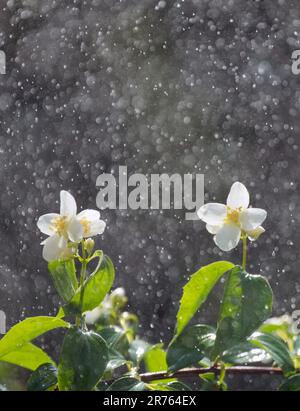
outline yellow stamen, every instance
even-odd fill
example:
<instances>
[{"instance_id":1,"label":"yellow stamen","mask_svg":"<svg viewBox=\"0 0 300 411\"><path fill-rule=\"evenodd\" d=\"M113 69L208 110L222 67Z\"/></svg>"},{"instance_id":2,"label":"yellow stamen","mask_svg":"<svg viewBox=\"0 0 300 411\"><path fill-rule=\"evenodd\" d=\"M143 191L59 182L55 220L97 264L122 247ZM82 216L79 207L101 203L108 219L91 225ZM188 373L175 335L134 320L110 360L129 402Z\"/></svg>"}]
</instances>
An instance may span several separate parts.
<instances>
[{"instance_id":1,"label":"yellow stamen","mask_svg":"<svg viewBox=\"0 0 300 411\"><path fill-rule=\"evenodd\" d=\"M232 209L228 208L227 211L227 215L225 220L229 223L229 222L239 226L240 225L239 220L240 210L236 209Z\"/></svg>"},{"instance_id":2,"label":"yellow stamen","mask_svg":"<svg viewBox=\"0 0 300 411\"><path fill-rule=\"evenodd\" d=\"M53 231L60 235L65 236L67 232L68 219L64 216L62 216L55 218L52 222L52 227L51 227Z\"/></svg>"},{"instance_id":3,"label":"yellow stamen","mask_svg":"<svg viewBox=\"0 0 300 411\"><path fill-rule=\"evenodd\" d=\"M80 222L83 228L84 234L84 236L89 236L90 230L90 221L85 218L84 218L80 220Z\"/></svg>"}]
</instances>

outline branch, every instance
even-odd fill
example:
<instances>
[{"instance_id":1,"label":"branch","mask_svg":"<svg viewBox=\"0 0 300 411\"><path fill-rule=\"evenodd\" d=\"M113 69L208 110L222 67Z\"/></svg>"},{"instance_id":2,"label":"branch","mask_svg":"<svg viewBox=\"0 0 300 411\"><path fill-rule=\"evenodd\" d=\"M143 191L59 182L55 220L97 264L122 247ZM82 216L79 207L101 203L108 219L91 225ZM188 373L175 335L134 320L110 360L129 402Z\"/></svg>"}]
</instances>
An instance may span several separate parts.
<instances>
[{"instance_id":1,"label":"branch","mask_svg":"<svg viewBox=\"0 0 300 411\"><path fill-rule=\"evenodd\" d=\"M221 369L220 367L211 367L209 368L186 368L178 371L172 374L168 374L167 372L161 372L145 373L140 375L141 380L144 382L148 382L153 380L157 380L175 378L180 378L184 377L195 376L211 372L218 374L220 373ZM269 367L241 366L234 367L230 367L226 368L226 374L259 374L282 375L283 373L280 368Z\"/></svg>"}]
</instances>

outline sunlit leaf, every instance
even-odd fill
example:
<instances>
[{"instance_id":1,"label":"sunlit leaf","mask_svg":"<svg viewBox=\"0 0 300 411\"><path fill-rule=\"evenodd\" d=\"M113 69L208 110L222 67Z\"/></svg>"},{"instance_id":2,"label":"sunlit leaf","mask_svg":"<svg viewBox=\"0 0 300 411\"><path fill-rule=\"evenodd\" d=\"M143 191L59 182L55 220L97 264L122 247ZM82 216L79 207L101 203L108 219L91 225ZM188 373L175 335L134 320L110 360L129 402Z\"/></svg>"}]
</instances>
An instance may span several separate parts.
<instances>
[{"instance_id":1,"label":"sunlit leaf","mask_svg":"<svg viewBox=\"0 0 300 411\"><path fill-rule=\"evenodd\" d=\"M73 259L69 260L63 261L54 261L49 263L48 266L49 272L59 296L66 302L70 301L73 296L78 288L78 282L76 277L76 273L75 264Z\"/></svg>"},{"instance_id":2,"label":"sunlit leaf","mask_svg":"<svg viewBox=\"0 0 300 411\"><path fill-rule=\"evenodd\" d=\"M144 361L147 373L148 372L161 372L165 371L166 372L168 368L166 357L166 351L162 348L163 344L158 344L153 346L145 353L144 357ZM171 382L176 381L176 379L172 378L168 379L160 380L155 380L151 381L151 384L155 383L156 384L160 383L161 382L165 384Z\"/></svg>"},{"instance_id":3,"label":"sunlit leaf","mask_svg":"<svg viewBox=\"0 0 300 411\"><path fill-rule=\"evenodd\" d=\"M180 334L192 318L197 311L206 300L209 294L221 276L235 266L231 263L226 261L219 261L200 268L197 272L193 274L188 282L184 287L179 309L177 316L176 335Z\"/></svg>"},{"instance_id":4,"label":"sunlit leaf","mask_svg":"<svg viewBox=\"0 0 300 411\"><path fill-rule=\"evenodd\" d=\"M254 347L249 341L242 343L235 346L223 354L222 359L225 363L240 365L246 365L263 362L264 363L272 361L269 355L264 349L258 347Z\"/></svg>"},{"instance_id":5,"label":"sunlit leaf","mask_svg":"<svg viewBox=\"0 0 300 411\"><path fill-rule=\"evenodd\" d=\"M71 300L64 308L65 314L79 313L83 313L87 311L90 311L97 307L104 299L107 294L110 290L113 284L115 276L115 272L114 267L112 262L108 256L103 256L100 268L98 269L92 274L87 278L83 285L84 291L81 310L80 309L80 303L81 287L78 288L75 294Z\"/></svg>"},{"instance_id":6,"label":"sunlit leaf","mask_svg":"<svg viewBox=\"0 0 300 411\"><path fill-rule=\"evenodd\" d=\"M1 360L30 370L35 370L42 364L46 363L50 363L54 364L53 360L40 348L31 343L26 343L20 349L11 352L1 358Z\"/></svg>"},{"instance_id":7,"label":"sunlit leaf","mask_svg":"<svg viewBox=\"0 0 300 411\"><path fill-rule=\"evenodd\" d=\"M166 371L168 368L166 358L166 353L162 348L160 344L153 346L145 353L144 360L147 372L155 372Z\"/></svg>"},{"instance_id":8,"label":"sunlit leaf","mask_svg":"<svg viewBox=\"0 0 300 411\"><path fill-rule=\"evenodd\" d=\"M285 373L294 371L295 369L294 364L289 351L287 344L280 338L273 334L269 334L257 333L251 339L251 343L256 346L262 348L269 353L274 361Z\"/></svg>"},{"instance_id":9,"label":"sunlit leaf","mask_svg":"<svg viewBox=\"0 0 300 411\"><path fill-rule=\"evenodd\" d=\"M49 331L60 327L67 328L69 327L69 324L63 320L57 317L38 316L36 317L31 317L26 319L12 327L7 333L0 341L0 360L9 353L17 350L21 348L25 344L36 338L41 335Z\"/></svg>"}]
</instances>

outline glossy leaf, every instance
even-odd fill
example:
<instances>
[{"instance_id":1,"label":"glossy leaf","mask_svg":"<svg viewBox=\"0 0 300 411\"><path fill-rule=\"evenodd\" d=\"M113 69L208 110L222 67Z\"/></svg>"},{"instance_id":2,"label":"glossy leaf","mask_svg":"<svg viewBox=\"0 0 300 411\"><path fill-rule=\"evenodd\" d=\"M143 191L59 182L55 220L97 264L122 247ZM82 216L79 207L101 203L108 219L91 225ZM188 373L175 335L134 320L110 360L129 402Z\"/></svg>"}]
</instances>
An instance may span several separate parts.
<instances>
[{"instance_id":1,"label":"glossy leaf","mask_svg":"<svg viewBox=\"0 0 300 411\"><path fill-rule=\"evenodd\" d=\"M27 387L28 391L45 391L53 389L57 383L57 369L53 364L45 363L38 368L30 377L27 383Z\"/></svg>"},{"instance_id":2,"label":"glossy leaf","mask_svg":"<svg viewBox=\"0 0 300 411\"><path fill-rule=\"evenodd\" d=\"M51 330L61 327L65 328L69 327L69 324L63 320L57 317L37 316L39 317L32 317L28 318L12 327L7 333L0 341L0 360L9 353L18 350L23 347L23 345L27 343L41 335Z\"/></svg>"},{"instance_id":3,"label":"glossy leaf","mask_svg":"<svg viewBox=\"0 0 300 411\"><path fill-rule=\"evenodd\" d=\"M66 302L70 301L78 288L78 282L76 276L76 270L74 260L58 261L49 262L48 266L49 272L56 289L60 297Z\"/></svg>"},{"instance_id":4,"label":"glossy leaf","mask_svg":"<svg viewBox=\"0 0 300 411\"><path fill-rule=\"evenodd\" d=\"M126 355L129 347L129 342L125 331L119 327L115 326L108 326L101 329L97 329L97 333L104 339L108 347L109 351L109 360L107 366L106 371L110 371L123 365L127 363L127 359L123 356Z\"/></svg>"},{"instance_id":5,"label":"glossy leaf","mask_svg":"<svg viewBox=\"0 0 300 411\"><path fill-rule=\"evenodd\" d=\"M122 377L114 382L107 390L108 391L144 391L146 388L145 384L141 381L131 377Z\"/></svg>"},{"instance_id":6,"label":"glossy leaf","mask_svg":"<svg viewBox=\"0 0 300 411\"><path fill-rule=\"evenodd\" d=\"M231 263L226 261L219 261L200 268L197 272L193 274L188 282L184 287L179 309L177 316L176 335L178 336L183 330L197 311L206 300L209 294L221 276L235 266Z\"/></svg>"},{"instance_id":7,"label":"glossy leaf","mask_svg":"<svg viewBox=\"0 0 300 411\"><path fill-rule=\"evenodd\" d=\"M187 385L184 383L180 381L170 381L172 382L167 382L151 383L150 388L151 386L151 389L159 391L191 391L191 388Z\"/></svg>"},{"instance_id":8,"label":"glossy leaf","mask_svg":"<svg viewBox=\"0 0 300 411\"><path fill-rule=\"evenodd\" d=\"M100 379L106 368L108 361L108 348L103 338L93 331L86 332L74 327L69 330L64 339L58 370L58 379L59 389L63 391L79 391L92 390Z\"/></svg>"},{"instance_id":9,"label":"glossy leaf","mask_svg":"<svg viewBox=\"0 0 300 411\"><path fill-rule=\"evenodd\" d=\"M46 363L50 363L54 364L51 358L40 348L31 343L26 343L20 349L11 352L1 358L1 360L30 370L35 370L42 364Z\"/></svg>"},{"instance_id":10,"label":"glossy leaf","mask_svg":"<svg viewBox=\"0 0 300 411\"><path fill-rule=\"evenodd\" d=\"M111 348L109 348L108 352L109 354L107 366L105 371L111 371L122 366L126 364L127 362L126 358L120 353L117 351Z\"/></svg>"},{"instance_id":11,"label":"glossy leaf","mask_svg":"<svg viewBox=\"0 0 300 411\"><path fill-rule=\"evenodd\" d=\"M124 355L127 353L129 347L129 343L126 332L121 328L116 326L107 326L109 327L104 327L100 329L97 329L97 333L105 340L108 347L112 349L116 350Z\"/></svg>"},{"instance_id":12,"label":"glossy leaf","mask_svg":"<svg viewBox=\"0 0 300 411\"><path fill-rule=\"evenodd\" d=\"M174 372L179 369L196 364L204 357L208 355L214 344L215 337L215 333L212 327L204 325L196 325L186 329L183 333L174 340L172 342L167 351L167 360L169 372Z\"/></svg>"},{"instance_id":13,"label":"glossy leaf","mask_svg":"<svg viewBox=\"0 0 300 411\"><path fill-rule=\"evenodd\" d=\"M272 334L268 334L258 333L251 338L251 343L263 349L268 352L276 364L285 372L291 372L295 370L293 361L289 352L288 346L282 339Z\"/></svg>"},{"instance_id":14,"label":"glossy leaf","mask_svg":"<svg viewBox=\"0 0 300 411\"><path fill-rule=\"evenodd\" d=\"M250 275L237 266L230 271L225 287L224 294L219 317L214 352L214 357L244 341L270 316L272 308L272 291L268 282L265 278L259 275Z\"/></svg>"},{"instance_id":15,"label":"glossy leaf","mask_svg":"<svg viewBox=\"0 0 300 411\"><path fill-rule=\"evenodd\" d=\"M151 347L151 345L144 341L139 339L136 339L130 344L128 352L129 354L129 359L136 365L138 365L142 360L147 352Z\"/></svg>"},{"instance_id":16,"label":"glossy leaf","mask_svg":"<svg viewBox=\"0 0 300 411\"><path fill-rule=\"evenodd\" d=\"M113 284L115 276L115 271L112 262L108 256L103 256L100 267L92 274L87 278L83 285L84 289L83 302L82 301L81 313L92 310L98 306L104 299L107 294L110 290ZM80 301L81 287L79 287L71 300L64 308L65 314L80 313Z\"/></svg>"},{"instance_id":17,"label":"glossy leaf","mask_svg":"<svg viewBox=\"0 0 300 411\"><path fill-rule=\"evenodd\" d=\"M246 365L264 362L262 363L270 362L271 359L268 353L263 349L258 347L254 347L249 341L242 343L235 346L231 349L225 352L222 357L222 360L226 363L238 365Z\"/></svg>"}]
</instances>

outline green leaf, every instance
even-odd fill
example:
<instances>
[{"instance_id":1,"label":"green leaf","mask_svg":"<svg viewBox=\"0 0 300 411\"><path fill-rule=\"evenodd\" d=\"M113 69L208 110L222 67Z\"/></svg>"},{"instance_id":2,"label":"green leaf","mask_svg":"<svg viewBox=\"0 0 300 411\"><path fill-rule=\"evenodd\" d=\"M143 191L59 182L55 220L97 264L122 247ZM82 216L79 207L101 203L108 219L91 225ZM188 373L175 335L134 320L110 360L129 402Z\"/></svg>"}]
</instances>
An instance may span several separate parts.
<instances>
[{"instance_id":1,"label":"green leaf","mask_svg":"<svg viewBox=\"0 0 300 411\"><path fill-rule=\"evenodd\" d=\"M28 391L47 391L53 389L57 384L57 369L53 364L45 363L38 368L30 377L27 383L27 387Z\"/></svg>"},{"instance_id":2,"label":"green leaf","mask_svg":"<svg viewBox=\"0 0 300 411\"><path fill-rule=\"evenodd\" d=\"M117 351L111 348L109 348L109 357L106 369L105 371L111 371L124 365L128 362L127 361L122 354L121 354Z\"/></svg>"},{"instance_id":3,"label":"green leaf","mask_svg":"<svg viewBox=\"0 0 300 411\"><path fill-rule=\"evenodd\" d=\"M112 349L116 350L124 355L128 353L127 352L129 347L129 342L127 337L127 333L122 328L115 326L107 326L109 327L104 327L96 331L106 342L107 346Z\"/></svg>"},{"instance_id":4,"label":"green leaf","mask_svg":"<svg viewBox=\"0 0 300 411\"><path fill-rule=\"evenodd\" d=\"M274 361L283 371L285 373L291 372L295 370L294 364L289 351L287 344L280 338L275 335L271 334L256 333L251 339L252 344L261 348L268 352Z\"/></svg>"},{"instance_id":5,"label":"green leaf","mask_svg":"<svg viewBox=\"0 0 300 411\"><path fill-rule=\"evenodd\" d=\"M167 384L169 388L171 388L172 391L191 391L191 388L184 383L180 381L174 381Z\"/></svg>"},{"instance_id":6,"label":"green leaf","mask_svg":"<svg viewBox=\"0 0 300 411\"><path fill-rule=\"evenodd\" d=\"M62 391L88 391L93 389L102 376L106 368L108 361L108 348L103 338L93 331L86 332L74 327L69 330L64 339L58 370L58 379L59 389Z\"/></svg>"},{"instance_id":7,"label":"green leaf","mask_svg":"<svg viewBox=\"0 0 300 411\"><path fill-rule=\"evenodd\" d=\"M166 351L162 348L164 344L158 344L153 346L149 349L146 352L143 359L145 364L146 371L149 372L160 372L167 371L168 367L166 357ZM151 381L151 384L156 384L160 383L167 384L167 383L176 381L176 379L172 378L168 379L160 380L155 380Z\"/></svg>"},{"instance_id":8,"label":"green leaf","mask_svg":"<svg viewBox=\"0 0 300 411\"><path fill-rule=\"evenodd\" d=\"M237 266L230 271L225 287L224 294L219 317L214 352L214 357L244 341L270 316L272 308L272 291L268 282L265 278L259 275L251 275L243 271L241 267Z\"/></svg>"},{"instance_id":9,"label":"green leaf","mask_svg":"<svg viewBox=\"0 0 300 411\"><path fill-rule=\"evenodd\" d=\"M227 391L228 387L224 379L225 373L223 377L219 376L212 372L209 372L204 374L199 375L200 379L201 381L202 379L202 383L200 387L200 391Z\"/></svg>"},{"instance_id":10,"label":"green leaf","mask_svg":"<svg viewBox=\"0 0 300 411\"><path fill-rule=\"evenodd\" d=\"M186 329L183 333L174 340L172 342L167 351L167 361L170 372L174 372L179 369L181 369L199 362L203 357L207 356L214 344L215 337L215 333L212 327L204 325L196 325Z\"/></svg>"},{"instance_id":11,"label":"green leaf","mask_svg":"<svg viewBox=\"0 0 300 411\"><path fill-rule=\"evenodd\" d=\"M280 386L279 390L282 391L300 391L300 374L297 374L290 377Z\"/></svg>"},{"instance_id":12,"label":"green leaf","mask_svg":"<svg viewBox=\"0 0 300 411\"><path fill-rule=\"evenodd\" d=\"M113 284L115 276L115 271L112 262L108 256L103 256L101 263L100 268L95 270L95 272L89 276L86 280L83 285L84 289L84 293L82 306L81 313L92 310L98 306L104 299L107 294L110 290ZM80 301L81 287L79 287L71 300L64 308L65 314L69 314L80 313Z\"/></svg>"},{"instance_id":13,"label":"green leaf","mask_svg":"<svg viewBox=\"0 0 300 411\"><path fill-rule=\"evenodd\" d=\"M141 381L131 377L122 377L114 382L113 384L108 387L107 391L144 391L146 388L145 384Z\"/></svg>"},{"instance_id":14,"label":"green leaf","mask_svg":"<svg viewBox=\"0 0 300 411\"><path fill-rule=\"evenodd\" d=\"M54 261L49 263L48 266L49 272L59 296L66 302L70 301L73 296L78 288L78 282L76 276L76 272L75 263L73 259L63 261Z\"/></svg>"},{"instance_id":15,"label":"green leaf","mask_svg":"<svg viewBox=\"0 0 300 411\"><path fill-rule=\"evenodd\" d=\"M41 364L48 363L54 363L50 357L40 348L31 343L25 343L20 349L11 352L1 358L1 360L30 370L36 370Z\"/></svg>"},{"instance_id":16,"label":"green leaf","mask_svg":"<svg viewBox=\"0 0 300 411\"><path fill-rule=\"evenodd\" d=\"M135 339L130 345L128 350L129 358L135 365L139 365L139 364L143 359L148 350L151 348L151 345L144 341L139 339Z\"/></svg>"},{"instance_id":17,"label":"green leaf","mask_svg":"<svg viewBox=\"0 0 300 411\"><path fill-rule=\"evenodd\" d=\"M108 347L109 351L109 361L107 365L106 371L109 371L119 367L127 363L125 356L127 354L129 346L129 342L127 337L127 333L119 327L115 326L108 326L101 329L97 329L97 333L104 339Z\"/></svg>"},{"instance_id":18,"label":"green leaf","mask_svg":"<svg viewBox=\"0 0 300 411\"><path fill-rule=\"evenodd\" d=\"M65 313L63 307L60 307L59 310L56 315L57 318L61 318L61 319L65 317Z\"/></svg>"},{"instance_id":19,"label":"green leaf","mask_svg":"<svg viewBox=\"0 0 300 411\"><path fill-rule=\"evenodd\" d=\"M252 345L249 341L242 343L235 346L223 354L222 359L225 363L233 364L238 365L246 365L255 363L259 363L264 362L262 363L270 362L270 357L268 353L263 349L257 347L253 347L253 343Z\"/></svg>"},{"instance_id":20,"label":"green leaf","mask_svg":"<svg viewBox=\"0 0 300 411\"><path fill-rule=\"evenodd\" d=\"M168 368L166 358L166 353L162 348L162 344L152 346L144 355L144 360L147 372L157 372L166 371Z\"/></svg>"},{"instance_id":21,"label":"green leaf","mask_svg":"<svg viewBox=\"0 0 300 411\"><path fill-rule=\"evenodd\" d=\"M39 316L37 317L32 317L28 318L12 327L7 333L0 341L0 359L5 356L9 353L13 351L19 350L25 344L43 334L51 330L61 327L65 328L70 327L68 323L61 319L56 317Z\"/></svg>"},{"instance_id":22,"label":"green leaf","mask_svg":"<svg viewBox=\"0 0 300 411\"><path fill-rule=\"evenodd\" d=\"M151 389L161 391L191 391L191 388L182 382L180 381L173 381L166 383L161 382L157 383L151 383L150 385Z\"/></svg>"},{"instance_id":23,"label":"green leaf","mask_svg":"<svg viewBox=\"0 0 300 411\"><path fill-rule=\"evenodd\" d=\"M295 336L294 339L293 343L294 347L294 351L297 356L300 357L300 336Z\"/></svg>"},{"instance_id":24,"label":"green leaf","mask_svg":"<svg viewBox=\"0 0 300 411\"><path fill-rule=\"evenodd\" d=\"M183 330L196 312L206 300L209 294L221 276L235 266L231 263L226 261L219 261L200 268L197 272L193 274L188 282L183 289L183 295L180 302L180 306L177 315L176 335L178 336Z\"/></svg>"},{"instance_id":25,"label":"green leaf","mask_svg":"<svg viewBox=\"0 0 300 411\"><path fill-rule=\"evenodd\" d=\"M290 331L290 323L286 320L282 318L278 317L280 318L271 318L264 323L259 329L260 332L269 334L288 335Z\"/></svg>"}]
</instances>

